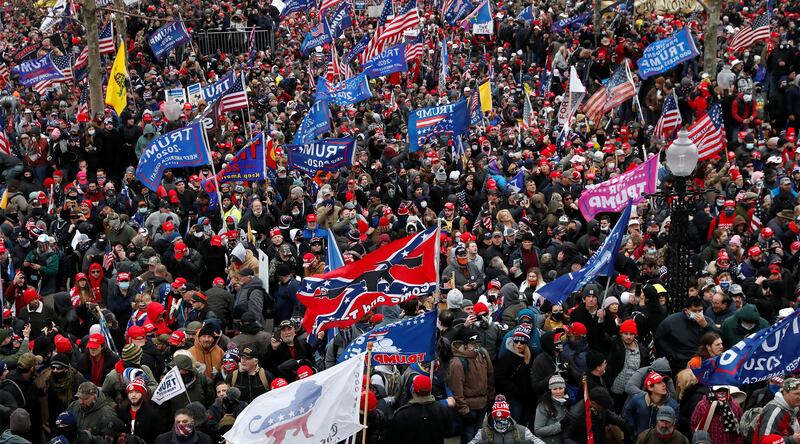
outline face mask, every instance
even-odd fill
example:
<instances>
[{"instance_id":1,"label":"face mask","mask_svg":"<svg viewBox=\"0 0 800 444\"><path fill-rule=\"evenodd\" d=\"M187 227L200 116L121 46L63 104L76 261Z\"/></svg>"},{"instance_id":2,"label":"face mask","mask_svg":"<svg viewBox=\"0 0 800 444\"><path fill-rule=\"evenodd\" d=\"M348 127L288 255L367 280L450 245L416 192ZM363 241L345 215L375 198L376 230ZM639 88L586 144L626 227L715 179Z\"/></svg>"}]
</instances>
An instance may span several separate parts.
<instances>
[{"instance_id":1,"label":"face mask","mask_svg":"<svg viewBox=\"0 0 800 444\"><path fill-rule=\"evenodd\" d=\"M295 209L293 210L292 211L292 215L296 217L298 216L300 212L299 209Z\"/></svg>"},{"instance_id":2,"label":"face mask","mask_svg":"<svg viewBox=\"0 0 800 444\"><path fill-rule=\"evenodd\" d=\"M731 216L733 215L735 210L732 208L728 208L724 210L725 215L727 216Z\"/></svg>"},{"instance_id":3,"label":"face mask","mask_svg":"<svg viewBox=\"0 0 800 444\"><path fill-rule=\"evenodd\" d=\"M203 237L203 233L201 232L197 232L193 233L194 237L198 238L198 239Z\"/></svg>"},{"instance_id":4,"label":"face mask","mask_svg":"<svg viewBox=\"0 0 800 444\"><path fill-rule=\"evenodd\" d=\"M193 424L176 424L175 427L175 431L176 435L183 437L187 437L193 433Z\"/></svg>"},{"instance_id":5,"label":"face mask","mask_svg":"<svg viewBox=\"0 0 800 444\"><path fill-rule=\"evenodd\" d=\"M564 315L564 313L562 312L558 312L556 313L552 313L551 318L557 321L561 321L563 319Z\"/></svg>"},{"instance_id":6,"label":"face mask","mask_svg":"<svg viewBox=\"0 0 800 444\"><path fill-rule=\"evenodd\" d=\"M465 257L458 257L457 260L458 264L463 266L467 264L467 258Z\"/></svg>"},{"instance_id":7,"label":"face mask","mask_svg":"<svg viewBox=\"0 0 800 444\"><path fill-rule=\"evenodd\" d=\"M388 197L393 198L395 195L395 190L390 188L390 189L387 190L387 193Z\"/></svg>"},{"instance_id":8,"label":"face mask","mask_svg":"<svg viewBox=\"0 0 800 444\"><path fill-rule=\"evenodd\" d=\"M746 102L750 102L752 99L752 95L746 94L744 95L743 96L743 100Z\"/></svg>"},{"instance_id":9,"label":"face mask","mask_svg":"<svg viewBox=\"0 0 800 444\"><path fill-rule=\"evenodd\" d=\"M147 207L140 207L138 210L138 211L140 214L144 214L147 213L148 210Z\"/></svg>"},{"instance_id":10,"label":"face mask","mask_svg":"<svg viewBox=\"0 0 800 444\"><path fill-rule=\"evenodd\" d=\"M603 233L609 233L610 229L610 227L601 227L600 230Z\"/></svg>"},{"instance_id":11,"label":"face mask","mask_svg":"<svg viewBox=\"0 0 800 444\"><path fill-rule=\"evenodd\" d=\"M721 283L720 281L720 286L723 290L727 291L730 286L731 283L728 281L722 281Z\"/></svg>"},{"instance_id":12,"label":"face mask","mask_svg":"<svg viewBox=\"0 0 800 444\"><path fill-rule=\"evenodd\" d=\"M752 150L754 148L754 144L752 143L747 143L746 146L746 148Z\"/></svg>"},{"instance_id":13,"label":"face mask","mask_svg":"<svg viewBox=\"0 0 800 444\"><path fill-rule=\"evenodd\" d=\"M743 328L747 330L752 330L756 325L757 324L753 323L742 321L741 324L742 328Z\"/></svg>"},{"instance_id":14,"label":"face mask","mask_svg":"<svg viewBox=\"0 0 800 444\"><path fill-rule=\"evenodd\" d=\"M235 229L235 225L233 224L228 224L227 226L228 230L233 230Z\"/></svg>"},{"instance_id":15,"label":"face mask","mask_svg":"<svg viewBox=\"0 0 800 444\"><path fill-rule=\"evenodd\" d=\"M616 165L616 164L612 162L612 163L607 164L607 168L610 170L611 170L615 169Z\"/></svg>"},{"instance_id":16,"label":"face mask","mask_svg":"<svg viewBox=\"0 0 800 444\"><path fill-rule=\"evenodd\" d=\"M657 253L657 249L653 248L649 249L648 248L647 253L650 255L655 255Z\"/></svg>"},{"instance_id":17,"label":"face mask","mask_svg":"<svg viewBox=\"0 0 800 444\"><path fill-rule=\"evenodd\" d=\"M509 430L512 424L511 425L511 420L507 418L503 418L505 419L494 419L493 424L493 426L498 433L504 433Z\"/></svg>"},{"instance_id":18,"label":"face mask","mask_svg":"<svg viewBox=\"0 0 800 444\"><path fill-rule=\"evenodd\" d=\"M120 289L125 290L129 289L130 283L129 281L122 281L124 282L120 282L119 285Z\"/></svg>"}]
</instances>

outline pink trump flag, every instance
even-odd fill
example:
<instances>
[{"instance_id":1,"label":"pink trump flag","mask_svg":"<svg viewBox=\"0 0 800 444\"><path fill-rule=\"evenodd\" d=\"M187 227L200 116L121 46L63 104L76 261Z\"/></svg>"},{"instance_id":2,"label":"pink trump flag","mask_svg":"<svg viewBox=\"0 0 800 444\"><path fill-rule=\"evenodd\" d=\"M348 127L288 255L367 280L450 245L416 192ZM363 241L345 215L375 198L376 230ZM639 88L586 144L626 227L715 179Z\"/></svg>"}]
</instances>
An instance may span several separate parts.
<instances>
[{"instance_id":1,"label":"pink trump flag","mask_svg":"<svg viewBox=\"0 0 800 444\"><path fill-rule=\"evenodd\" d=\"M642 193L655 193L657 186L657 174L659 163L659 155L653 155L652 157L632 170L601 183L590 187L583 191L578 201L579 209L587 221L592 219L598 214L604 212L618 212L624 209L632 199L634 205L644 200Z\"/></svg>"}]
</instances>

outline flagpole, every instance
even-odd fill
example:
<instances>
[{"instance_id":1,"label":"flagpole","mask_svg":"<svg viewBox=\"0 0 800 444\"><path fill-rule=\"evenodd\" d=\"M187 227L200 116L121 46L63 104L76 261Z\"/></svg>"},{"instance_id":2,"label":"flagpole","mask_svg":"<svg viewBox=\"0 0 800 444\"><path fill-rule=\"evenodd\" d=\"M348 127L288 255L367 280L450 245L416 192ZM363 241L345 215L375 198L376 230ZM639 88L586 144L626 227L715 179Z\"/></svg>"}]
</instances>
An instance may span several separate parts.
<instances>
[{"instance_id":1,"label":"flagpole","mask_svg":"<svg viewBox=\"0 0 800 444\"><path fill-rule=\"evenodd\" d=\"M436 289L435 296L436 303L438 303L441 298L441 290L440 259L441 254L440 247L440 242L441 238L440 234L441 228L441 219L437 218L437 226L435 244L435 249L436 253L434 266L437 279Z\"/></svg>"},{"instance_id":2,"label":"flagpole","mask_svg":"<svg viewBox=\"0 0 800 444\"><path fill-rule=\"evenodd\" d=\"M218 181L216 169L211 153L206 130L205 125L201 122L202 132L207 152L215 186L215 191L217 194L217 203L221 218L221 223L224 228L225 225L225 220L224 211L222 207L219 181Z\"/></svg>"},{"instance_id":3,"label":"flagpole","mask_svg":"<svg viewBox=\"0 0 800 444\"><path fill-rule=\"evenodd\" d=\"M361 442L366 444L366 438L368 418L368 396L370 389L371 358L373 346L373 342L367 342L367 353L366 357L367 361L366 378L366 386L364 390L364 402L363 423L362 438Z\"/></svg>"}]
</instances>

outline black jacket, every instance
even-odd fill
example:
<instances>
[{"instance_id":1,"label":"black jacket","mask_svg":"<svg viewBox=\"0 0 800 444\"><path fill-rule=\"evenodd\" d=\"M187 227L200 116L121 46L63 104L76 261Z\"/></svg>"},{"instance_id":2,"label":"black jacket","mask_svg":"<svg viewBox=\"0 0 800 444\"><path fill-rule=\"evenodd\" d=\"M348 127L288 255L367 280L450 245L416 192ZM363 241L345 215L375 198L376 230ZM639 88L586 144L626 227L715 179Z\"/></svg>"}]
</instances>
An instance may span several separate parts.
<instances>
[{"instance_id":1,"label":"black jacket","mask_svg":"<svg viewBox=\"0 0 800 444\"><path fill-rule=\"evenodd\" d=\"M285 343L281 343L276 351L271 346L267 346L267 356L264 364L265 368L277 376L283 377L290 381L295 380L295 375L283 375L278 368L281 364L290 359L297 360L307 359L314 363L313 351L311 347L306 341L302 340L296 336L293 340L294 347L294 356L290 351L289 346Z\"/></svg>"},{"instance_id":2,"label":"black jacket","mask_svg":"<svg viewBox=\"0 0 800 444\"><path fill-rule=\"evenodd\" d=\"M495 365L495 386L497 394L504 394L507 398L521 401L526 404L532 404L533 396L533 388L531 378L531 371L532 357L527 364L524 358L509 350L501 355Z\"/></svg>"},{"instance_id":3,"label":"black jacket","mask_svg":"<svg viewBox=\"0 0 800 444\"><path fill-rule=\"evenodd\" d=\"M566 416L561 422L564 433L563 439L564 444L575 444L585 442L587 436L585 411L583 402L578 402L569 409ZM605 431L607 425L615 425L619 427L628 435L628 428L627 424L623 418L610 410L606 410L602 412L593 412L591 417L594 436L595 444L603 444L607 442Z\"/></svg>"},{"instance_id":4,"label":"black jacket","mask_svg":"<svg viewBox=\"0 0 800 444\"><path fill-rule=\"evenodd\" d=\"M169 431L158 436L152 444L178 444L178 440L176 435L174 431ZM212 440L208 435L204 433L199 431L195 431L193 436L189 444L212 444Z\"/></svg>"},{"instance_id":5,"label":"black jacket","mask_svg":"<svg viewBox=\"0 0 800 444\"><path fill-rule=\"evenodd\" d=\"M603 376L606 386L610 389L613 385L614 381L622 370L625 364L626 352L626 348L620 337L616 337L612 342L607 357L607 366L605 374ZM637 341L639 351L640 361L638 368L642 368L651 364L651 357L648 348L642 345L642 341Z\"/></svg>"},{"instance_id":6,"label":"black jacket","mask_svg":"<svg viewBox=\"0 0 800 444\"><path fill-rule=\"evenodd\" d=\"M448 408L431 398L427 400L413 400L399 408L395 413L389 425L389 437L392 443L403 444L407 443L428 444L443 444L445 437L452 435L452 426L449 416Z\"/></svg>"},{"instance_id":7,"label":"black jacket","mask_svg":"<svg viewBox=\"0 0 800 444\"><path fill-rule=\"evenodd\" d=\"M136 420L133 428L131 430L131 423L132 419L129 404L127 402L119 406L117 414L126 426L126 432L132 431L134 435L138 436L148 443L152 442L161 434L165 432L166 428L163 419L163 414L153 405L149 399L144 399L140 408L136 413Z\"/></svg>"}]
</instances>

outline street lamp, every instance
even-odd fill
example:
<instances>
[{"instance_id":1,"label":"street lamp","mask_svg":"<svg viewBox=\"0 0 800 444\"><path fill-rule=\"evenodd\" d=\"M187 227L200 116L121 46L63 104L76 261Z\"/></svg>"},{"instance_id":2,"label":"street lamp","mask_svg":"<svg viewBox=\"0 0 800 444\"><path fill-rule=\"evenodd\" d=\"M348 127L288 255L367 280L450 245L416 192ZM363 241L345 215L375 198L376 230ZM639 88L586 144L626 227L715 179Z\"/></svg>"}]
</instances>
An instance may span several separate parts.
<instances>
[{"instance_id":1,"label":"street lamp","mask_svg":"<svg viewBox=\"0 0 800 444\"><path fill-rule=\"evenodd\" d=\"M693 191L687 192L687 181L695 170L698 160L698 148L689 138L686 130L681 128L676 139L666 152L666 164L675 180L672 192L665 192L665 197L669 198L671 221L668 240L668 255L667 255L669 298L666 305L670 314L682 309L688 296L688 278L689 262L688 239L689 218L693 205L694 196L700 195L703 191Z\"/></svg>"}]
</instances>

